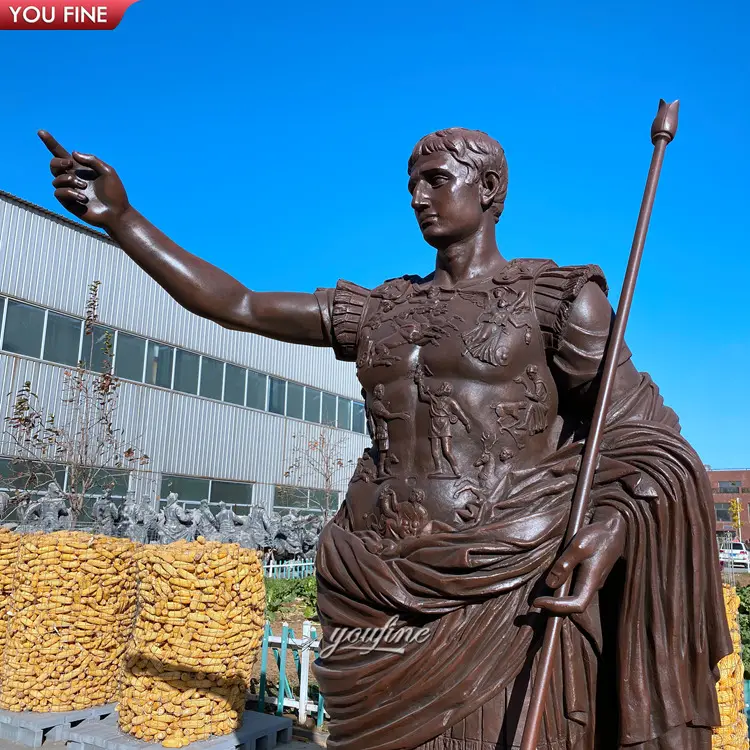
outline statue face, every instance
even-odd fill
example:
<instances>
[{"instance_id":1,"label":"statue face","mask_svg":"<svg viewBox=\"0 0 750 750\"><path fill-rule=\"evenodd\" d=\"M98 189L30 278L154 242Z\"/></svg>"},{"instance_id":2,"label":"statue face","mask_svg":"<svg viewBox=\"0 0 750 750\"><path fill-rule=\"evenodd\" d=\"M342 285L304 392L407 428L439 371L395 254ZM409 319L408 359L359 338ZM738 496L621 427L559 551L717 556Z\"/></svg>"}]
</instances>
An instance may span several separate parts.
<instances>
[{"instance_id":1,"label":"statue face","mask_svg":"<svg viewBox=\"0 0 750 750\"><path fill-rule=\"evenodd\" d=\"M481 225L484 214L480 201L479 183L467 183L468 170L448 153L442 152L419 157L410 173L409 190L412 196L411 204L425 240L437 250L461 241L475 234Z\"/></svg>"}]
</instances>

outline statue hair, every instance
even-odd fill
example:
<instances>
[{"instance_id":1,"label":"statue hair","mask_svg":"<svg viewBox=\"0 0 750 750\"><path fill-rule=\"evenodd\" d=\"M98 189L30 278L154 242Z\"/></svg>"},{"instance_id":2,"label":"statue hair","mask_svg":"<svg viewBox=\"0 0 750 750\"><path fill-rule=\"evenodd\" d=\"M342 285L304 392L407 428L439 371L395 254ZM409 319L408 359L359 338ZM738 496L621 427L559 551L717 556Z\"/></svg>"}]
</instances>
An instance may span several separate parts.
<instances>
[{"instance_id":1,"label":"statue hair","mask_svg":"<svg viewBox=\"0 0 750 750\"><path fill-rule=\"evenodd\" d=\"M441 152L449 153L468 170L468 179L470 183L478 182L486 171L495 171L500 179L500 188L490 208L497 222L503 210L507 193L508 179L508 169L504 150L498 142L482 131L459 128L449 128L436 131L421 138L414 148L408 163L409 174L419 157Z\"/></svg>"}]
</instances>

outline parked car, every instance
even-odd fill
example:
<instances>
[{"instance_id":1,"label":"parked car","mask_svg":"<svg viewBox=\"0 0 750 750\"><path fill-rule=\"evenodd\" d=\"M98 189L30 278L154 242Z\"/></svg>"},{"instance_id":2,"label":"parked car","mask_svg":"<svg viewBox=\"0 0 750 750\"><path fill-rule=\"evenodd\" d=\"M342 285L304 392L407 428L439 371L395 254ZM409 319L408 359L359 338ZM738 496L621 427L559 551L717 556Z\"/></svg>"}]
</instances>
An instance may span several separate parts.
<instances>
[{"instance_id":1,"label":"parked car","mask_svg":"<svg viewBox=\"0 0 750 750\"><path fill-rule=\"evenodd\" d=\"M750 572L750 556L747 548L743 542L734 541L721 548L719 552L719 559L726 565L743 568Z\"/></svg>"}]
</instances>

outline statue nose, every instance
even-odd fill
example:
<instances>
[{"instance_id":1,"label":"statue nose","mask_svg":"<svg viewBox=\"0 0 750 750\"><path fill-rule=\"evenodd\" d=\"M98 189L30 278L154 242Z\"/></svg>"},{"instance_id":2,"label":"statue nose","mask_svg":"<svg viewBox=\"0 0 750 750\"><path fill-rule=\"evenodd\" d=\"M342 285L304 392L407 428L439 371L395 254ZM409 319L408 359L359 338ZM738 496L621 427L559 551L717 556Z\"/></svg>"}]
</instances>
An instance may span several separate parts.
<instances>
[{"instance_id":1,"label":"statue nose","mask_svg":"<svg viewBox=\"0 0 750 750\"><path fill-rule=\"evenodd\" d=\"M412 208L416 211L429 207L429 202L423 190L416 188L413 193L411 203Z\"/></svg>"}]
</instances>

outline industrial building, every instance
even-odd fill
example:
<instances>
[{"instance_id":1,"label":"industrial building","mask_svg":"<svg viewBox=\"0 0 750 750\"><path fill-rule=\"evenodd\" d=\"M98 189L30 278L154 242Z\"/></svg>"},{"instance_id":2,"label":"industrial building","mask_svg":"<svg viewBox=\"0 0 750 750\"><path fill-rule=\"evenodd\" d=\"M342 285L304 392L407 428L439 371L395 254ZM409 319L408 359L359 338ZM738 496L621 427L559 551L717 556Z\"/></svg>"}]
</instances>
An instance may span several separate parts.
<instances>
[{"instance_id":1,"label":"industrial building","mask_svg":"<svg viewBox=\"0 0 750 750\"><path fill-rule=\"evenodd\" d=\"M336 362L332 350L295 346L220 327L183 309L104 234L0 190L0 481L0 490L12 484L9 460L14 451L5 428L18 390L28 380L48 412L60 409L62 374L83 359L91 371L101 367L103 340L112 341L114 374L120 379L117 426L151 458L136 488L133 475L122 473L112 497L121 499L128 490L148 493L155 503L172 490L189 506L207 498L215 508L219 502L231 503L240 515L252 504L282 511L291 507L320 513L327 486L336 490L334 506L338 505L357 460L368 443L364 409L353 364ZM342 461L342 470L327 479L304 461L300 471L289 472L290 464L322 433ZM89 284L100 281L98 323L91 335L85 335L84 320ZM59 482L65 490L66 469L59 466Z\"/></svg>"},{"instance_id":2,"label":"industrial building","mask_svg":"<svg viewBox=\"0 0 750 750\"><path fill-rule=\"evenodd\" d=\"M742 541L750 541L750 468L740 469L720 469L714 470L708 465L707 467L712 489L718 536L728 541L736 538ZM735 526L731 511L731 505L733 501L739 501L739 527Z\"/></svg>"}]
</instances>

